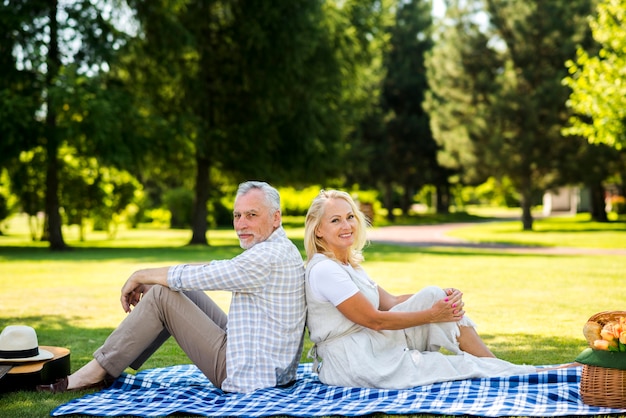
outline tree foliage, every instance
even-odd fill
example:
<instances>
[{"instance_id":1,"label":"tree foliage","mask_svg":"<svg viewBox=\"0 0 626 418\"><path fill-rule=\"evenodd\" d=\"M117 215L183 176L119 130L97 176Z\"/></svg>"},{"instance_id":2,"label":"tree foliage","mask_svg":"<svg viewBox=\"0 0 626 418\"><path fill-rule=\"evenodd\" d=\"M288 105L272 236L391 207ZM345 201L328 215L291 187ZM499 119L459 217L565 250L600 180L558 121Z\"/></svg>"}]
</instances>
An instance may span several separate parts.
<instances>
[{"instance_id":1,"label":"tree foliage","mask_svg":"<svg viewBox=\"0 0 626 418\"><path fill-rule=\"evenodd\" d=\"M593 188L600 197L602 180L620 165L617 153L581 142L581 137L619 149L624 146L623 101L624 0L603 0L591 26L601 51L594 56L587 20L595 0L512 1L508 0L447 0L447 13L434 32L429 0L280 0L275 2L232 0L13 0L0 3L0 109L0 166L11 175L11 189L32 219L43 210L46 214L46 236L52 249L64 249L62 223L84 225L88 216L106 228L116 222L141 188L152 206L177 208L173 221L179 226L192 225L191 243L207 244L208 221L225 218L223 199L240 180L259 178L281 186L301 187L313 183L351 184L382 189L386 208L408 211L414 195L426 184L435 185L445 198L450 182L478 184L489 178L511 181L521 200L523 228L532 229L531 206L545 190L575 179ZM563 131L572 111L576 113L568 130ZM582 162L602 169L584 170ZM563 132L577 137L563 141ZM129 33L119 30L123 20Z\"/></svg>"},{"instance_id":2,"label":"tree foliage","mask_svg":"<svg viewBox=\"0 0 626 418\"><path fill-rule=\"evenodd\" d=\"M563 139L561 129L567 121L568 113L565 105L570 90L560 82L565 74L564 63L574 56L577 46L589 47L590 39L585 20L592 10L592 2L588 0L567 1L563 0L513 2L506 0L486 0L465 2L450 1L445 28L430 61L431 87L433 91L429 104L434 124L435 137L442 142L452 166L462 167L471 179L484 180L488 174L509 178L520 195L523 229L532 229L531 208L545 190L564 182L559 165L575 155L576 145Z\"/></svg>"},{"instance_id":3,"label":"tree foliage","mask_svg":"<svg viewBox=\"0 0 626 418\"><path fill-rule=\"evenodd\" d=\"M0 35L0 104L0 138L0 166L6 166L12 160L18 157L22 150L28 149L36 144L41 126L36 117L40 104L39 80L37 72L31 68L19 68L17 55L13 53L15 48L30 33L25 33L24 26L30 24L37 12L26 7L25 2L3 2L0 6L0 25L3 29Z\"/></svg>"},{"instance_id":4,"label":"tree foliage","mask_svg":"<svg viewBox=\"0 0 626 418\"><path fill-rule=\"evenodd\" d=\"M592 143L606 144L620 150L626 145L626 28L626 0L601 0L597 7L597 13L590 21L593 37L600 47L599 51L593 54L579 47L576 59L567 62L570 75L563 82L572 89L568 104L574 113L570 121L572 125L564 130L568 135L578 135L588 139Z\"/></svg>"},{"instance_id":5,"label":"tree foliage","mask_svg":"<svg viewBox=\"0 0 626 418\"><path fill-rule=\"evenodd\" d=\"M433 183L440 185L447 177L439 175L441 169L436 160L437 146L431 134L429 118L423 107L424 96L428 87L424 62L425 53L432 47L431 33L432 29L431 2L422 0L395 2L389 8L383 25L379 25L380 38L376 44L381 56L371 67L376 70L376 77L372 77L371 95L374 100L361 120L360 129L356 138L360 142L355 154L367 161L362 170L355 170L352 178L362 184L375 187L382 191L385 206L388 210L388 218L393 219L393 208L397 205L396 192L400 191L400 206L405 214L409 210L415 193L425 184Z\"/></svg>"},{"instance_id":6,"label":"tree foliage","mask_svg":"<svg viewBox=\"0 0 626 418\"><path fill-rule=\"evenodd\" d=\"M432 18L430 12L432 6L430 1L414 0L398 4L395 23L391 30L390 49L384 62L386 73L383 83L383 94L382 107L385 112L386 137L381 145L386 148L378 162L385 166L382 178L387 180L387 184L398 184L403 192L400 208L407 214L413 199L413 195L427 183L440 187L447 185L446 176L441 176L441 169L437 162L438 147L430 131L430 118L422 106L428 86L425 65L425 57L432 47Z\"/></svg>"},{"instance_id":7,"label":"tree foliage","mask_svg":"<svg viewBox=\"0 0 626 418\"><path fill-rule=\"evenodd\" d=\"M137 57L146 58L150 67L145 74L144 84L152 93L144 89L140 94L151 97L156 109L168 125L181 156L194 171L192 184L195 191L191 243L206 244L207 210L209 198L219 199L217 173L229 179L261 178L279 184L321 180L336 172L345 146L342 140L350 119L350 105L355 94L350 91L356 64L350 60L356 56L363 32L354 31L354 22L339 12L335 3L318 1L283 1L270 3L261 1L186 1L176 2L135 0L131 2L145 38L137 51ZM354 11L361 2L346 2L341 7Z\"/></svg>"},{"instance_id":8,"label":"tree foliage","mask_svg":"<svg viewBox=\"0 0 626 418\"><path fill-rule=\"evenodd\" d=\"M25 151L42 149L45 156L41 168L45 174L45 190L46 236L52 249L61 250L67 247L63 238L60 193L60 173L62 164L59 158L59 151L67 142L76 145L80 139L103 158L119 155L121 138L105 130L109 125L95 109L118 109L117 105L109 102L95 107L84 106L84 102L89 96L80 92L81 103L76 103L76 92L81 86L78 80L105 68L123 41L123 37L107 17L103 6L116 6L116 1L94 4L87 0L68 2L53 0L14 0L0 5L0 17L8 30L1 35L6 38L2 45L2 84L0 88L0 98L3 102L0 129L4 139L2 146L4 164L19 165L18 157ZM103 123L89 133L82 121L91 119L94 123ZM108 147L91 147L97 140L95 133L100 133ZM79 151L88 147L75 146Z\"/></svg>"}]
</instances>

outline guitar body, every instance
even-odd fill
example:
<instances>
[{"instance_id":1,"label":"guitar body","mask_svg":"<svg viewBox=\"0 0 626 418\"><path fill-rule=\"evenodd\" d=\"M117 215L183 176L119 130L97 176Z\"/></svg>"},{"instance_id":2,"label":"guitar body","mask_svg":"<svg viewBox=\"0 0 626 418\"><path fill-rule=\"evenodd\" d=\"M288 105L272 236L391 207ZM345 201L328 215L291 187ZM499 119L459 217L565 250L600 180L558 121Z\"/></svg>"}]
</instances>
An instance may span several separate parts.
<instances>
[{"instance_id":1,"label":"guitar body","mask_svg":"<svg viewBox=\"0 0 626 418\"><path fill-rule=\"evenodd\" d=\"M53 383L58 379L62 378L70 374L70 350L66 348L45 346L40 347L53 353L54 357L49 360L25 363L13 364L13 366L0 380L0 393L13 391L24 390L31 391L35 390L36 385Z\"/></svg>"}]
</instances>

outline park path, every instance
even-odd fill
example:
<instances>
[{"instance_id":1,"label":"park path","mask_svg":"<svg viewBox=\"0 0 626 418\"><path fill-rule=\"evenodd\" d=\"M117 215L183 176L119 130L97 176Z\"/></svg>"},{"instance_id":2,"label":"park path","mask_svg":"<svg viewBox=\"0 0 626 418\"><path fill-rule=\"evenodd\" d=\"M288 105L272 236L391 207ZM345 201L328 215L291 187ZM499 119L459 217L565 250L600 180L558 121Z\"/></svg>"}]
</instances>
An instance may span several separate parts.
<instances>
[{"instance_id":1,"label":"park path","mask_svg":"<svg viewBox=\"0 0 626 418\"><path fill-rule=\"evenodd\" d=\"M546 247L514 245L497 243L480 243L472 242L446 235L449 231L475 224L471 223L445 223L447 224L408 226L393 226L368 229L368 238L371 242L403 245L421 247L447 247L484 249L502 252L524 254L565 255L626 255L626 249L571 248L567 247Z\"/></svg>"}]
</instances>

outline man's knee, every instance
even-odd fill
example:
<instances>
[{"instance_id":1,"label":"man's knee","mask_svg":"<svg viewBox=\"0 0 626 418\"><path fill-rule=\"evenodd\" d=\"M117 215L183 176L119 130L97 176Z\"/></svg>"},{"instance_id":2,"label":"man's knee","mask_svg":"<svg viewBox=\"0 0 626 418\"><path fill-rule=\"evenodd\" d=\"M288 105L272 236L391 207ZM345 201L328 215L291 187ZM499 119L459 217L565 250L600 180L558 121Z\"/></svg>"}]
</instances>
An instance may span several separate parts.
<instances>
[{"instance_id":1,"label":"man's knee","mask_svg":"<svg viewBox=\"0 0 626 418\"><path fill-rule=\"evenodd\" d=\"M150 290L143 295L142 300L143 301L159 305L168 304L172 302L174 297L175 298L183 296L180 292L174 291L165 286L159 285L154 285Z\"/></svg>"},{"instance_id":2,"label":"man's knee","mask_svg":"<svg viewBox=\"0 0 626 418\"><path fill-rule=\"evenodd\" d=\"M163 286L159 285L153 285L146 293L142 295L142 299L140 300L144 301L150 299L157 299L161 297L162 289L163 291Z\"/></svg>"}]
</instances>

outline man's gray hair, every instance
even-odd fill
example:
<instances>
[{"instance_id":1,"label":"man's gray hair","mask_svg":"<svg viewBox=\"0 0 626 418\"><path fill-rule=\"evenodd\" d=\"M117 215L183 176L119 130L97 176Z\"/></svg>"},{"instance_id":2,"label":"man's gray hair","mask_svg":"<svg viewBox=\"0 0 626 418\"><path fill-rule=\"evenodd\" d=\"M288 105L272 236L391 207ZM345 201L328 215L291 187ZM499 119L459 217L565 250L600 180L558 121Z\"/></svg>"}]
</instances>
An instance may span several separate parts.
<instances>
[{"instance_id":1,"label":"man's gray hair","mask_svg":"<svg viewBox=\"0 0 626 418\"><path fill-rule=\"evenodd\" d=\"M273 211L281 211L280 201L280 197L279 193L276 189L265 182L257 181L247 181L240 184L237 191L236 197L242 196L248 192L253 189L257 189L261 190L264 194L269 208Z\"/></svg>"}]
</instances>

